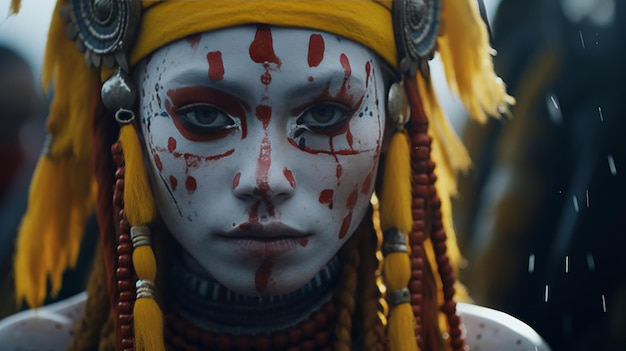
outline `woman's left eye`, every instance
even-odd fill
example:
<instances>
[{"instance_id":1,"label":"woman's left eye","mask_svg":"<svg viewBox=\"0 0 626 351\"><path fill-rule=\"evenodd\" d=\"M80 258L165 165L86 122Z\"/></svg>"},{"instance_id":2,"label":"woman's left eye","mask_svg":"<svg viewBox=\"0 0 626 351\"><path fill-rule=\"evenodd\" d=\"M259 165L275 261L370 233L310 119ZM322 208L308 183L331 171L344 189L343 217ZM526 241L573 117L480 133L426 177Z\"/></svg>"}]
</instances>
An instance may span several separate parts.
<instances>
[{"instance_id":1,"label":"woman's left eye","mask_svg":"<svg viewBox=\"0 0 626 351\"><path fill-rule=\"evenodd\" d=\"M201 104L203 105L194 105L185 107L177 111L177 116L187 128L198 131L213 131L233 128L237 125L235 120L225 112L218 108L211 105Z\"/></svg>"},{"instance_id":2,"label":"woman's left eye","mask_svg":"<svg viewBox=\"0 0 626 351\"><path fill-rule=\"evenodd\" d=\"M306 109L300 116L297 121L298 125L300 125L315 132L322 132L326 130L332 130L340 128L344 126L348 120L350 109L342 105L335 103L320 103L322 104L317 104Z\"/></svg>"}]
</instances>

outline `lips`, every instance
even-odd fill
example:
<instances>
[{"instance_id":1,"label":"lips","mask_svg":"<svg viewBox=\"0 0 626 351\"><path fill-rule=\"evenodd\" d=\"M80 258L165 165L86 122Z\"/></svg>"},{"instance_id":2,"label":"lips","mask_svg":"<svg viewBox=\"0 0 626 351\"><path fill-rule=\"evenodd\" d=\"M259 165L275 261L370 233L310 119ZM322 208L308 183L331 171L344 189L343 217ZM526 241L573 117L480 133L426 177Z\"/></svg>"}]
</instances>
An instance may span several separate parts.
<instances>
[{"instance_id":1,"label":"lips","mask_svg":"<svg viewBox=\"0 0 626 351\"><path fill-rule=\"evenodd\" d=\"M299 231L287 225L280 223L263 224L246 222L239 225L235 230L219 235L222 238L236 246L242 253L264 258L281 256L300 247L305 247L308 243L309 233Z\"/></svg>"}]
</instances>

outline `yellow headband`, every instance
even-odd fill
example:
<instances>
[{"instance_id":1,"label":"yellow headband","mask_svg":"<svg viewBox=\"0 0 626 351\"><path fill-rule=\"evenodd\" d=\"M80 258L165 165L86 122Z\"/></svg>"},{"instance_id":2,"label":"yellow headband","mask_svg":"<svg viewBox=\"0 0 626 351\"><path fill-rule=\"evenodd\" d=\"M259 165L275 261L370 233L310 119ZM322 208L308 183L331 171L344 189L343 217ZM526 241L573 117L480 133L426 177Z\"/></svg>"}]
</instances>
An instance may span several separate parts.
<instances>
[{"instance_id":1,"label":"yellow headband","mask_svg":"<svg viewBox=\"0 0 626 351\"><path fill-rule=\"evenodd\" d=\"M131 65L136 63L148 54L168 43L193 34L240 25L260 23L278 26L308 28L335 34L352 40L370 48L394 67L397 62L391 11L391 1L353 0L280 0L262 1L254 0L186 1L169 1L162 2L144 1L144 11L139 36L130 56Z\"/></svg>"}]
</instances>

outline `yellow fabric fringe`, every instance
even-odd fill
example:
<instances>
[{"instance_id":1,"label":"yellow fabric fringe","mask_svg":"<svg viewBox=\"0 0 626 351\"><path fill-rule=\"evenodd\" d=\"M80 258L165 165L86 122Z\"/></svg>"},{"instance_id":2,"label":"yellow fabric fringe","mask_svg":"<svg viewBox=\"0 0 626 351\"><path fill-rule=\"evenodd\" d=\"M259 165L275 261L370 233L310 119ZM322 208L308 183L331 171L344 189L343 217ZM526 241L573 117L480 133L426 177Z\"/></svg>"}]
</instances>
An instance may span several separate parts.
<instances>
[{"instance_id":1,"label":"yellow fabric fringe","mask_svg":"<svg viewBox=\"0 0 626 351\"><path fill-rule=\"evenodd\" d=\"M94 210L96 189L92 166L91 126L95 109L95 89L99 83L98 72L86 67L82 54L77 51L74 43L66 39L65 22L58 16L53 16L49 33L49 38L43 70L43 83L46 90L53 82L54 99L50 108L47 129L52 138L49 149L40 159L32 179L27 211L22 220L17 241L15 262L16 294L18 304L24 300L32 307L39 307L46 297L46 278L50 277L52 296L56 295L62 286L62 274L67 267L73 267L77 259L86 221ZM13 0L11 4L11 12L19 11L20 1ZM56 14L64 1L58 1L55 11Z\"/></svg>"},{"instance_id":2,"label":"yellow fabric fringe","mask_svg":"<svg viewBox=\"0 0 626 351\"><path fill-rule=\"evenodd\" d=\"M154 200L143 162L142 151L140 143L134 128L132 124L128 124L121 127L119 137L123 149L125 162L124 191L124 208L127 219L132 226L149 224L155 218L155 209Z\"/></svg>"},{"instance_id":3,"label":"yellow fabric fringe","mask_svg":"<svg viewBox=\"0 0 626 351\"><path fill-rule=\"evenodd\" d=\"M154 282L156 277L156 262L155 257L153 251L150 246L146 245L142 245L134 249L132 254L133 266L137 274L140 279L149 281Z\"/></svg>"},{"instance_id":4,"label":"yellow fabric fringe","mask_svg":"<svg viewBox=\"0 0 626 351\"><path fill-rule=\"evenodd\" d=\"M85 164L66 158L56 160L49 157L42 157L37 165L29 195L29 208L22 220L16 246L16 255L14 269L16 281L16 295L18 304L25 300L30 307L40 307L46 296L47 277L50 277L52 296L56 296L62 285L62 275L66 267L75 267L86 221L95 203L95 183L85 184L84 179L91 179L91 169L89 161Z\"/></svg>"},{"instance_id":5,"label":"yellow fabric fringe","mask_svg":"<svg viewBox=\"0 0 626 351\"><path fill-rule=\"evenodd\" d=\"M135 301L133 312L135 331L135 351L165 351L163 339L163 319L161 311L155 300L151 298L140 298Z\"/></svg>"},{"instance_id":6,"label":"yellow fabric fringe","mask_svg":"<svg viewBox=\"0 0 626 351\"><path fill-rule=\"evenodd\" d=\"M496 117L508 109L508 105L514 104L515 100L507 94L503 81L495 74L491 55L493 51L490 46L487 28L480 15L477 2L473 0L445 0L442 5L441 21L442 25L441 34L437 40L440 55L443 62L448 84L451 90L458 94L473 118L481 122L485 122L488 115Z\"/></svg>"},{"instance_id":7,"label":"yellow fabric fringe","mask_svg":"<svg viewBox=\"0 0 626 351\"><path fill-rule=\"evenodd\" d=\"M382 231L392 228L396 228L406 235L412 230L411 195L411 175L410 162L409 141L404 131L400 132L395 132L391 139L385 162L385 166L380 204L380 219Z\"/></svg>"}]
</instances>

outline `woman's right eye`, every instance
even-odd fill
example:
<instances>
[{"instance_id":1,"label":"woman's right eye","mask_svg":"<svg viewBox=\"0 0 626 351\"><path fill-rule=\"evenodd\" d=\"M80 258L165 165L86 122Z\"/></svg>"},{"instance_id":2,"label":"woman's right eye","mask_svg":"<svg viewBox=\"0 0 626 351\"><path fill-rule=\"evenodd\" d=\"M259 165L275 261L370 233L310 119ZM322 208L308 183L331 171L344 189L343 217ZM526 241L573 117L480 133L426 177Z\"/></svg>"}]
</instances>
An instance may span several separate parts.
<instances>
[{"instance_id":1,"label":"woman's right eye","mask_svg":"<svg viewBox=\"0 0 626 351\"><path fill-rule=\"evenodd\" d=\"M176 113L176 117L179 118L185 127L195 132L214 132L237 127L237 123L235 119L220 109L212 105L204 104L196 104L194 105L189 105L179 109Z\"/></svg>"}]
</instances>

